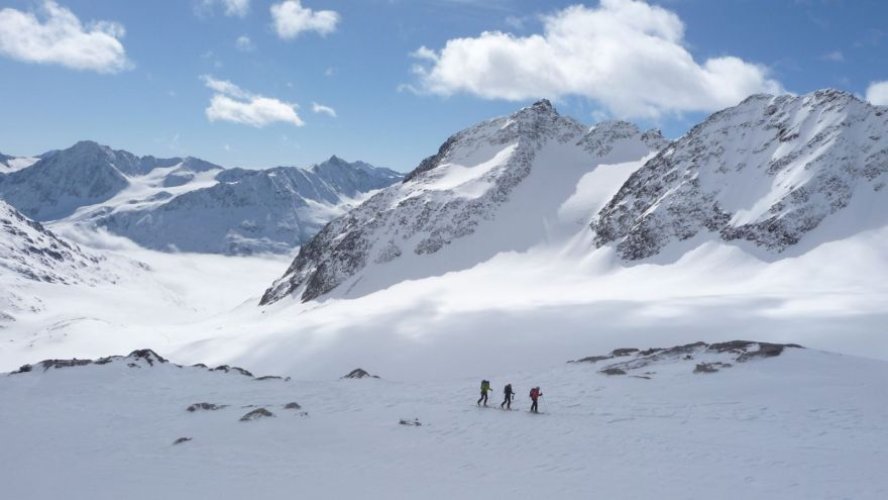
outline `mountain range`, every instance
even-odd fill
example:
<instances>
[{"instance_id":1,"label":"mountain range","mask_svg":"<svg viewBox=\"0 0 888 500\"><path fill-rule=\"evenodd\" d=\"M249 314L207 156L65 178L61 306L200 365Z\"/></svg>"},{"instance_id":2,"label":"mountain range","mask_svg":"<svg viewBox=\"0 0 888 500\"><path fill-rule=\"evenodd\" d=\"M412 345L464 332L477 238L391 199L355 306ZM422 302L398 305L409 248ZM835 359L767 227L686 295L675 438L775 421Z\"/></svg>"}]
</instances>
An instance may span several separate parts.
<instances>
[{"instance_id":1,"label":"mountain range","mask_svg":"<svg viewBox=\"0 0 888 500\"><path fill-rule=\"evenodd\" d=\"M655 131L643 132L627 122L602 122L590 128L562 115L545 99L506 117L490 120L455 134L399 183L388 187L325 227L303 247L283 276L270 286L261 299L263 306L293 295L305 302L323 297L359 297L399 283L471 268L503 252L520 252L535 246L559 246L591 254L597 251L614 252L622 263L674 261L709 240L738 246L764 260L778 260L888 223L888 108L871 105L850 94L830 89L801 96L754 95L736 106L714 114L672 143Z\"/></svg>"},{"instance_id":2,"label":"mountain range","mask_svg":"<svg viewBox=\"0 0 888 500\"><path fill-rule=\"evenodd\" d=\"M4 165L14 165L6 172L0 171L0 197L25 215L38 221L106 229L150 249L224 254L287 253L315 234L326 222L342 213L365 193L388 186L402 177L396 172L360 162L350 163L335 156L309 168L281 167L265 170L229 169L195 158L160 158L136 155L88 141L82 141L67 149L47 153L31 162L4 156Z\"/></svg>"}]
</instances>

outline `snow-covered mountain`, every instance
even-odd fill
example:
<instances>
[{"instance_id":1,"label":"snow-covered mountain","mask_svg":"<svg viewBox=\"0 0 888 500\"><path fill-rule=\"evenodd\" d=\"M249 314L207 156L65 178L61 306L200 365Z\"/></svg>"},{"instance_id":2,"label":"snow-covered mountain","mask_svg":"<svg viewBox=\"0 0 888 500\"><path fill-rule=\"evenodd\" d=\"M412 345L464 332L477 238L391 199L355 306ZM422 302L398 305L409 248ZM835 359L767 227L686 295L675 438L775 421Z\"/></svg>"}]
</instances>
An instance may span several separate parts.
<instances>
[{"instance_id":1,"label":"snow-covered mountain","mask_svg":"<svg viewBox=\"0 0 888 500\"><path fill-rule=\"evenodd\" d=\"M82 249L77 245L61 238L45 228L39 223L29 219L0 199L0 270L5 277L13 276L42 282L66 284L93 283L108 278L99 267L105 259Z\"/></svg>"},{"instance_id":2,"label":"snow-covered mountain","mask_svg":"<svg viewBox=\"0 0 888 500\"><path fill-rule=\"evenodd\" d=\"M109 266L106 258L97 252L85 249L49 231L41 224L26 217L0 199L0 330L15 321L21 312L36 313L45 310L45 295L34 291L42 285L71 285L67 293L75 293L75 286L94 286L98 284L114 284L119 277L115 266ZM67 292L59 292L62 296Z\"/></svg>"},{"instance_id":3,"label":"snow-covered mountain","mask_svg":"<svg viewBox=\"0 0 888 500\"><path fill-rule=\"evenodd\" d=\"M401 174L361 162L349 163L335 156L308 169L281 167L262 171L239 169L226 170L219 166L192 157L160 159L150 156L141 157L84 140L69 149L47 153L31 165L0 177L0 196L29 217L42 221L91 228L101 227L152 249L231 254L267 253L286 253L318 232L325 223L341 214L367 192L382 188L400 180Z\"/></svg>"},{"instance_id":4,"label":"snow-covered mountain","mask_svg":"<svg viewBox=\"0 0 888 500\"><path fill-rule=\"evenodd\" d=\"M36 157L17 157L6 155L0 152L0 176L29 167L40 159Z\"/></svg>"},{"instance_id":5,"label":"snow-covered mountain","mask_svg":"<svg viewBox=\"0 0 888 500\"><path fill-rule=\"evenodd\" d=\"M108 201L129 186L129 177L143 175L156 168L171 167L184 162L180 159L158 159L150 156L138 157L126 151L114 150L91 141L82 141L67 149L46 154L31 165L0 178L0 197L29 217L42 222L56 220L72 215L78 208Z\"/></svg>"},{"instance_id":6,"label":"snow-covered mountain","mask_svg":"<svg viewBox=\"0 0 888 500\"><path fill-rule=\"evenodd\" d=\"M286 273L265 293L261 304L270 304L294 293L306 301L328 293L338 287L355 296L384 288L403 280L433 276L471 267L500 252L521 251L550 237L559 222L559 210L575 191L580 180L599 165L637 161L668 144L656 130L645 133L627 122L606 122L590 128L559 114L548 101L541 101L510 116L490 120L451 136L436 154L424 160L403 182L384 190L328 225L304 247Z\"/></svg>"},{"instance_id":7,"label":"snow-covered mountain","mask_svg":"<svg viewBox=\"0 0 888 500\"><path fill-rule=\"evenodd\" d=\"M231 169L217 172L207 185L184 191L195 186L184 183L183 192L174 195L169 188L170 173L162 178L162 185L142 190L141 199L131 199L124 203L110 203L77 215L78 220L91 222L112 232L129 238L145 247L154 249L226 254L287 253L313 236L330 220L342 214L365 193L388 186L401 179L401 174L387 169L374 167L362 162L349 163L334 156L327 161L307 169L292 167L280 167L264 170Z\"/></svg>"},{"instance_id":8,"label":"snow-covered mountain","mask_svg":"<svg viewBox=\"0 0 888 500\"><path fill-rule=\"evenodd\" d=\"M78 498L125 498L129 499L182 498L305 498L515 498L750 499L883 499L888 489L884 457L888 436L883 430L888 402L882 381L888 376L886 362L771 344L729 342L709 345L700 343L643 351L620 348L597 362L559 363L543 369L486 373L496 389L487 407L476 407L478 379L458 372L440 381L386 378L297 380L257 377L234 367L179 366L146 349L96 360L64 359L31 364L0 378L0 478L5 498L66 498L74 490ZM511 411L500 410L501 389L508 382L517 391ZM530 387L541 386L540 414L528 414ZM261 364L246 367L258 375L267 373Z\"/></svg>"},{"instance_id":9,"label":"snow-covered mountain","mask_svg":"<svg viewBox=\"0 0 888 500\"><path fill-rule=\"evenodd\" d=\"M754 95L735 107L713 114L634 173L592 224L598 246L614 243L623 259L636 260L656 255L669 244L702 235L726 241L746 240L772 256L793 247L802 249L888 224L888 107L873 106L847 93L828 89L801 96Z\"/></svg>"}]
</instances>

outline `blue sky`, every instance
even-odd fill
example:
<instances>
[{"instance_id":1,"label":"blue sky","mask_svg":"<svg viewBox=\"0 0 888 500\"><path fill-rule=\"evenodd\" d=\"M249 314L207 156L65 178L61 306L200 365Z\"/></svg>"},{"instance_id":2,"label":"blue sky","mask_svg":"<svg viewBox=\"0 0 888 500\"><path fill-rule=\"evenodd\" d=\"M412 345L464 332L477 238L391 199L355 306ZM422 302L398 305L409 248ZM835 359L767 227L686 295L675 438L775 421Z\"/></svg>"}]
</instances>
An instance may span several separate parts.
<instances>
[{"instance_id":1,"label":"blue sky","mask_svg":"<svg viewBox=\"0 0 888 500\"><path fill-rule=\"evenodd\" d=\"M553 99L560 111L589 124L608 117L628 118L644 126L660 126L668 136L677 137L705 115L757 91L805 92L833 86L888 104L888 67L888 3L880 0L667 0L645 3L627 0L585 2L506 0L159 0L144 2L106 0L0 0L0 108L0 152L25 155L68 146L85 138L141 154L161 156L193 155L227 166L261 167L313 164L333 154L409 171L454 132L483 119L509 113L541 96Z\"/></svg>"}]
</instances>

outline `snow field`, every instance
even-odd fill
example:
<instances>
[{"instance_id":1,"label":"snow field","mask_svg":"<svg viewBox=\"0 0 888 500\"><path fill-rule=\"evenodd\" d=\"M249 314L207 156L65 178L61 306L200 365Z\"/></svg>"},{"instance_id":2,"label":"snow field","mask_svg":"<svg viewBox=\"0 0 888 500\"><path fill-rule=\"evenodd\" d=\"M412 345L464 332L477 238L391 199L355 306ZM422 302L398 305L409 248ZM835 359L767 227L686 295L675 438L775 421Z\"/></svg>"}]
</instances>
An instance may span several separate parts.
<instances>
[{"instance_id":1,"label":"snow field","mask_svg":"<svg viewBox=\"0 0 888 500\"><path fill-rule=\"evenodd\" d=\"M651 367L651 380L598 374L601 364L558 365L542 371L488 376L495 390L489 404L499 406L503 384L511 382L517 391L513 412L476 408L478 380L458 377L435 383L391 380L259 381L240 375L165 365L132 369L121 363L0 377L0 431L3 489L12 498L50 498L72 491L89 498L223 498L297 496L307 498L489 498L492 494L518 498L682 498L767 499L885 498L888 488L884 473L888 436L880 431L888 414L888 400L880 382L888 373L886 363L793 348L779 357L745 362L713 374L691 374L695 362L723 358L714 354L690 361L666 361ZM240 423L246 405L262 405L276 417ZM527 392L532 385L542 386L541 415L529 415ZM220 411L185 412L187 405L203 401L233 405ZM308 416L281 406L296 400ZM398 425L399 419L420 419L421 427ZM175 439L188 436L194 440L173 446Z\"/></svg>"}]
</instances>

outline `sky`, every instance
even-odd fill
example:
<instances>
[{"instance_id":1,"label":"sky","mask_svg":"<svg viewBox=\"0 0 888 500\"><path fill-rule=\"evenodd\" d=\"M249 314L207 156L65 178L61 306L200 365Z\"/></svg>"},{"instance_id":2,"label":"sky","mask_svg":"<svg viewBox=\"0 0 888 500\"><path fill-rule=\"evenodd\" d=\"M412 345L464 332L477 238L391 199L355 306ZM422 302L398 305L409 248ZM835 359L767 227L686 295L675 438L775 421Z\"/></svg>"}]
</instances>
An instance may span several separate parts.
<instances>
[{"instance_id":1,"label":"sky","mask_svg":"<svg viewBox=\"0 0 888 500\"><path fill-rule=\"evenodd\" d=\"M627 119L645 127L660 127L667 137L678 137L711 112L736 104L752 93L804 93L827 87L843 89L880 105L888 102L888 2L875 0L596 0L587 2L512 0L154 0L147 2L108 0L0 0L0 153L31 156L87 139L142 155L199 157L227 167L263 168L281 165L307 166L335 155L407 172L436 150L448 136L481 120L510 113L540 98L550 98L561 112L590 125L605 119Z\"/></svg>"}]
</instances>

